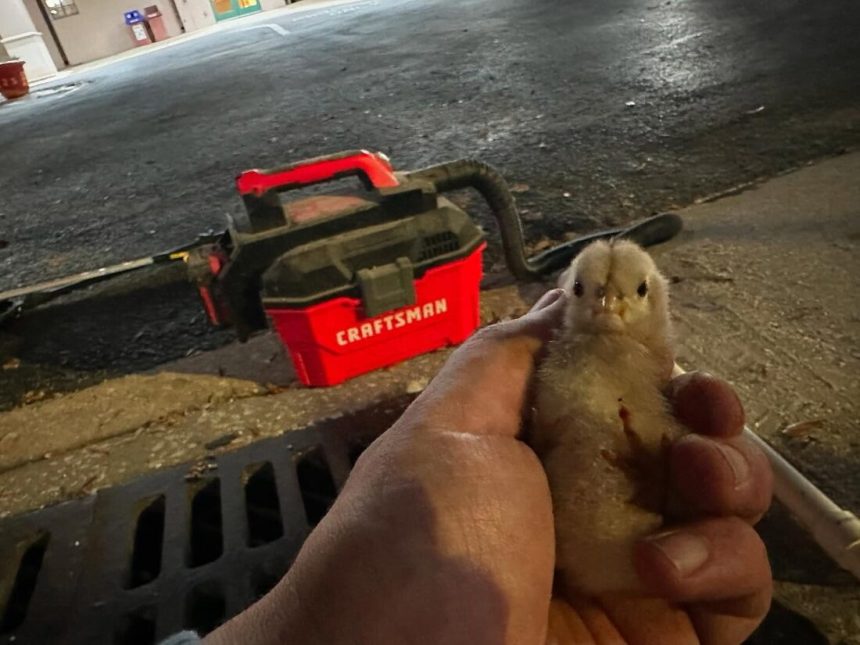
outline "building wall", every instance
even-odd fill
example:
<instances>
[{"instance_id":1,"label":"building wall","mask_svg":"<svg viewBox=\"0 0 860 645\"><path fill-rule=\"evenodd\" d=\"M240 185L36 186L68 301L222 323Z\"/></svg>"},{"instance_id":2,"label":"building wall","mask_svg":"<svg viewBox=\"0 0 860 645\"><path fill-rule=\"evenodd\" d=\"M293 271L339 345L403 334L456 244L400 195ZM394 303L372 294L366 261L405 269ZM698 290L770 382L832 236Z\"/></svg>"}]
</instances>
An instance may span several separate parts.
<instances>
[{"instance_id":1,"label":"building wall","mask_svg":"<svg viewBox=\"0 0 860 645\"><path fill-rule=\"evenodd\" d=\"M146 6L158 5L163 15L166 28L170 37L177 36L183 31L169 0L75 0L80 14L57 19L53 24L71 65L79 64L106 57L131 49L135 46L128 28L124 23L123 13L135 9L142 11Z\"/></svg>"},{"instance_id":2,"label":"building wall","mask_svg":"<svg viewBox=\"0 0 860 645\"><path fill-rule=\"evenodd\" d=\"M70 65L76 65L111 56L135 48L134 42L123 20L123 12L134 9L141 10L154 4L160 7L169 37L179 36L183 31L191 32L216 24L213 10L209 0L75 0L80 13L51 21ZM41 32L47 51L57 68L65 67L59 50L38 7L39 0L12 0L23 3L37 31ZM263 11L281 8L289 4L288 0L259 0ZM1 9L10 0L0 0ZM11 28L4 23L3 27Z\"/></svg>"}]
</instances>

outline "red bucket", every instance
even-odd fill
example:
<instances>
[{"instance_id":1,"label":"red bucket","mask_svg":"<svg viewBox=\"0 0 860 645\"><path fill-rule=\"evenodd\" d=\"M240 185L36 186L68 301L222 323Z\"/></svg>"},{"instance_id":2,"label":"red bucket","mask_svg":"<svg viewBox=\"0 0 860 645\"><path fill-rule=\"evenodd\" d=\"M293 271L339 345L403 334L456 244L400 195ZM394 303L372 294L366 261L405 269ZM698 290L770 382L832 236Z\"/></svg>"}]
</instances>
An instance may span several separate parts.
<instances>
[{"instance_id":1,"label":"red bucket","mask_svg":"<svg viewBox=\"0 0 860 645\"><path fill-rule=\"evenodd\" d=\"M29 93L29 84L24 71L24 62L19 60L10 60L12 61L0 62L0 92L5 98L10 100L22 97Z\"/></svg>"}]
</instances>

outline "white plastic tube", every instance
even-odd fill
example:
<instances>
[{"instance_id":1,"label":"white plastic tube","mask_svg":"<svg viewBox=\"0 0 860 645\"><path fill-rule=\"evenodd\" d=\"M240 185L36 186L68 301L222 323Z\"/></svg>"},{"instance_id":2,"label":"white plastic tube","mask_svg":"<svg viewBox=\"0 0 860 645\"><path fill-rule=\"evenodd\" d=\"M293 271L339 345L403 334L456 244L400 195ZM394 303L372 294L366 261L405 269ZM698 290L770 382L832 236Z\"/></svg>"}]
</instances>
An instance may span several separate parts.
<instances>
[{"instance_id":1,"label":"white plastic tube","mask_svg":"<svg viewBox=\"0 0 860 645\"><path fill-rule=\"evenodd\" d=\"M774 475L774 495L797 519L827 554L838 564L860 580L860 520L852 513L840 507L800 473L773 448L749 428L744 428L744 435L768 456Z\"/></svg>"},{"instance_id":2,"label":"white plastic tube","mask_svg":"<svg viewBox=\"0 0 860 645\"><path fill-rule=\"evenodd\" d=\"M822 549L840 566L860 580L860 520L853 513L841 508L796 469L772 447L749 428L744 427L744 436L761 449L769 459L774 477L774 497L788 509ZM684 370L675 364L675 375L683 374Z\"/></svg>"}]
</instances>

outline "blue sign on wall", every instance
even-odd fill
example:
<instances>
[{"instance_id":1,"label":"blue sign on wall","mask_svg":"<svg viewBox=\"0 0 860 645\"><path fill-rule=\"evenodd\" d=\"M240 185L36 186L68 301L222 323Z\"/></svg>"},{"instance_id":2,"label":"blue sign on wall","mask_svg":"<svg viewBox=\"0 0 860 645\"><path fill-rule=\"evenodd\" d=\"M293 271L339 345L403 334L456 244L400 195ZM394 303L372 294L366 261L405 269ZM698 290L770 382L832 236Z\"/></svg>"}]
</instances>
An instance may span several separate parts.
<instances>
[{"instance_id":1,"label":"blue sign on wall","mask_svg":"<svg viewBox=\"0 0 860 645\"><path fill-rule=\"evenodd\" d=\"M144 18L140 12L136 10L132 10L124 13L125 23L127 25L131 25L139 23L144 22Z\"/></svg>"}]
</instances>

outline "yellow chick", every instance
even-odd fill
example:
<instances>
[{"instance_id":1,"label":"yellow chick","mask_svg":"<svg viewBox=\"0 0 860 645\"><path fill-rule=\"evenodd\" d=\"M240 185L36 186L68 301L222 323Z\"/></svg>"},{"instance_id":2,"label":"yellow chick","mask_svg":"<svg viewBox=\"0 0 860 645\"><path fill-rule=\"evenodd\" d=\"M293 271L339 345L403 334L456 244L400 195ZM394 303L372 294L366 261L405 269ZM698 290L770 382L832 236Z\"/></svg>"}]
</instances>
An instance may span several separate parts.
<instances>
[{"instance_id":1,"label":"yellow chick","mask_svg":"<svg viewBox=\"0 0 860 645\"><path fill-rule=\"evenodd\" d=\"M556 535L556 565L562 584L569 593L635 592L642 590L631 561L634 541L660 528L666 488L666 445L684 432L672 415L663 394L673 366L667 283L646 251L630 241L598 241L585 248L559 280L570 296L560 337L551 342L537 377L534 414L530 440L547 473L553 500Z\"/></svg>"}]
</instances>

